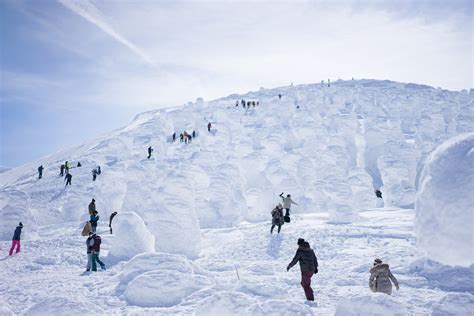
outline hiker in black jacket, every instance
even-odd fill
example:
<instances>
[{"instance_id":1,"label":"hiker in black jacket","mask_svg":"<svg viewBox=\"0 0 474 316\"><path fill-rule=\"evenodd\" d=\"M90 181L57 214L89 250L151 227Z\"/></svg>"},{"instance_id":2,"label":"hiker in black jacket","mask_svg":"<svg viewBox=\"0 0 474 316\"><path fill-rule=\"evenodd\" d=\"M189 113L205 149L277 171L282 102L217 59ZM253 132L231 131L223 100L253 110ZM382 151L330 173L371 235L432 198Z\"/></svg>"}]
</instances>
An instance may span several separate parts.
<instances>
[{"instance_id":1,"label":"hiker in black jacket","mask_svg":"<svg viewBox=\"0 0 474 316\"><path fill-rule=\"evenodd\" d=\"M20 243L21 231L23 227L23 224L20 222L18 226L16 228L13 235L11 248L9 252L9 255L12 256L13 254L14 249L16 248L16 253L20 252Z\"/></svg>"},{"instance_id":2,"label":"hiker in black jacket","mask_svg":"<svg viewBox=\"0 0 474 316\"><path fill-rule=\"evenodd\" d=\"M311 278L314 274L318 273L318 262L316 256L314 252L311 248L308 242L301 238L299 238L297 243L299 247L293 259L287 267L287 272L298 262L299 262L301 273L301 284L305 292L306 299L310 301L314 301L313 291L311 287Z\"/></svg>"}]
</instances>

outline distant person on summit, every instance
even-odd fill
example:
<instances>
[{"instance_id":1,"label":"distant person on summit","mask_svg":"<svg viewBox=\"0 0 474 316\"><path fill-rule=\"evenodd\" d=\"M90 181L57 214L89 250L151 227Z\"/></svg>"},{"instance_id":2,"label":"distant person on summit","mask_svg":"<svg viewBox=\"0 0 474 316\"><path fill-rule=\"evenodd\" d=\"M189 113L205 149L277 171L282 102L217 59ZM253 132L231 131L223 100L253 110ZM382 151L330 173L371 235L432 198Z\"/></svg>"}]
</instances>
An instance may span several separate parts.
<instances>
[{"instance_id":1,"label":"distant person on summit","mask_svg":"<svg viewBox=\"0 0 474 316\"><path fill-rule=\"evenodd\" d=\"M12 244L9 253L9 254L11 257L16 246L16 253L20 252L20 243L21 231L23 227L23 225L20 221L19 224L16 228L12 239Z\"/></svg>"},{"instance_id":2,"label":"distant person on summit","mask_svg":"<svg viewBox=\"0 0 474 316\"><path fill-rule=\"evenodd\" d=\"M290 211L292 203L293 204L298 205L296 202L291 199L291 195L289 194L288 193L286 197L283 197L284 192L283 191L280 195L283 201L283 208L286 210L285 215L286 216L290 216Z\"/></svg>"},{"instance_id":3,"label":"distant person on summit","mask_svg":"<svg viewBox=\"0 0 474 316\"><path fill-rule=\"evenodd\" d=\"M38 168L38 179L41 179L42 177L43 169L44 169L43 165L40 165Z\"/></svg>"},{"instance_id":4,"label":"distant person on summit","mask_svg":"<svg viewBox=\"0 0 474 316\"><path fill-rule=\"evenodd\" d=\"M148 148L148 157L146 158L150 159L153 151L153 149L150 145Z\"/></svg>"},{"instance_id":5,"label":"distant person on summit","mask_svg":"<svg viewBox=\"0 0 474 316\"><path fill-rule=\"evenodd\" d=\"M299 238L297 242L298 246L299 246L293 259L287 267L287 272L298 262L299 262L301 273L301 284L304 290L306 297L308 301L314 301L314 296L313 291L311 287L311 279L313 275L318 273L318 263L317 258L314 252L311 248L308 242L301 238Z\"/></svg>"},{"instance_id":6,"label":"distant person on summit","mask_svg":"<svg viewBox=\"0 0 474 316\"><path fill-rule=\"evenodd\" d=\"M210 132L212 125L210 121L207 126L208 132Z\"/></svg>"},{"instance_id":7,"label":"distant person on summit","mask_svg":"<svg viewBox=\"0 0 474 316\"><path fill-rule=\"evenodd\" d=\"M70 173L67 173L65 177L66 185L66 186L69 185L73 185L71 184L72 176Z\"/></svg>"}]
</instances>

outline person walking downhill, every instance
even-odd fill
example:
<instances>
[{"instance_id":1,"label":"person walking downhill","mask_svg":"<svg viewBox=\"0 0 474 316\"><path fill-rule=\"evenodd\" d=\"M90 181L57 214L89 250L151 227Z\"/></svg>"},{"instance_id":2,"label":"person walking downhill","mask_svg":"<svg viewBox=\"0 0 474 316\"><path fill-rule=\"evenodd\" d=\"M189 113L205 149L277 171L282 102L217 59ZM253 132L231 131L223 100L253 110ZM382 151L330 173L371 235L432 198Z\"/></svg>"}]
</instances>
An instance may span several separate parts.
<instances>
[{"instance_id":1,"label":"person walking downhill","mask_svg":"<svg viewBox=\"0 0 474 316\"><path fill-rule=\"evenodd\" d=\"M100 265L102 270L106 270L105 264L101 261L99 257L100 253L101 237L94 232L93 231L91 238L89 242L89 246L91 251L92 256L91 261L92 271L97 271L97 262Z\"/></svg>"},{"instance_id":2,"label":"person walking downhill","mask_svg":"<svg viewBox=\"0 0 474 316\"><path fill-rule=\"evenodd\" d=\"M313 275L318 273L318 263L317 258L314 252L311 248L308 242L301 238L297 240L298 248L294 257L287 267L287 272L298 262L299 262L301 273L301 285L304 290L307 301L314 301L314 297L313 290L311 287L311 279Z\"/></svg>"},{"instance_id":3,"label":"person walking downhill","mask_svg":"<svg viewBox=\"0 0 474 316\"><path fill-rule=\"evenodd\" d=\"M94 211L92 215L90 215L90 220L92 228L92 232L94 232L95 234L97 227L99 218L100 218L97 211Z\"/></svg>"},{"instance_id":4,"label":"person walking downhill","mask_svg":"<svg viewBox=\"0 0 474 316\"><path fill-rule=\"evenodd\" d=\"M271 233L272 234L275 227L276 226L278 226L278 234L279 234L281 230L281 226L284 224L283 211L281 203L279 203L271 212L272 216L272 220Z\"/></svg>"},{"instance_id":5,"label":"person walking downhill","mask_svg":"<svg viewBox=\"0 0 474 316\"><path fill-rule=\"evenodd\" d=\"M285 216L290 216L291 205L293 204L298 205L296 202L291 199L291 195L289 194L288 193L286 197L283 197L284 192L283 191L280 195L283 201L283 208L284 208L286 212L285 211Z\"/></svg>"},{"instance_id":6,"label":"person walking downhill","mask_svg":"<svg viewBox=\"0 0 474 316\"><path fill-rule=\"evenodd\" d=\"M114 233L112 231L112 222L114 218L117 214L116 210L115 212L114 212L110 215L109 222L110 234Z\"/></svg>"},{"instance_id":7,"label":"person walking downhill","mask_svg":"<svg viewBox=\"0 0 474 316\"><path fill-rule=\"evenodd\" d=\"M43 165L40 165L38 168L38 179L41 179L42 177L43 169L44 169Z\"/></svg>"},{"instance_id":8,"label":"person walking downhill","mask_svg":"<svg viewBox=\"0 0 474 316\"><path fill-rule=\"evenodd\" d=\"M67 173L65 177L66 185L66 186L68 185L72 185L71 183L72 179L72 175L69 173Z\"/></svg>"},{"instance_id":9,"label":"person walking downhill","mask_svg":"<svg viewBox=\"0 0 474 316\"><path fill-rule=\"evenodd\" d=\"M381 259L374 259L374 266L370 269L369 288L374 292L379 292L384 293L390 295L392 294L392 281L395 286L397 291L399 290L399 284L396 278L394 277L389 268L389 264L383 263Z\"/></svg>"},{"instance_id":10,"label":"person walking downhill","mask_svg":"<svg viewBox=\"0 0 474 316\"><path fill-rule=\"evenodd\" d=\"M12 244L9 253L10 256L14 255L13 254L14 249L16 248L16 253L19 253L20 251L21 246L20 242L21 236L21 231L23 227L22 221L21 223L20 221L14 232L14 234L12 240Z\"/></svg>"}]
</instances>

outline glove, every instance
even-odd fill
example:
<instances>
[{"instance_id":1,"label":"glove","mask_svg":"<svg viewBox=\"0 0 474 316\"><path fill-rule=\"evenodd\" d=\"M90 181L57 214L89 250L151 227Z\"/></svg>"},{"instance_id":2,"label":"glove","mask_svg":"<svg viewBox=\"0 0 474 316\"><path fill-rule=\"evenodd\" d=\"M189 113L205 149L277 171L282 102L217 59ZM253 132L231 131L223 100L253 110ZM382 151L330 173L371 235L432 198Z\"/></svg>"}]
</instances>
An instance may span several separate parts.
<instances>
[{"instance_id":1,"label":"glove","mask_svg":"<svg viewBox=\"0 0 474 316\"><path fill-rule=\"evenodd\" d=\"M396 289L398 292L399 289L399 285L396 285Z\"/></svg>"},{"instance_id":2,"label":"glove","mask_svg":"<svg viewBox=\"0 0 474 316\"><path fill-rule=\"evenodd\" d=\"M318 272L318 268L316 266L314 273L315 274L319 273Z\"/></svg>"}]
</instances>

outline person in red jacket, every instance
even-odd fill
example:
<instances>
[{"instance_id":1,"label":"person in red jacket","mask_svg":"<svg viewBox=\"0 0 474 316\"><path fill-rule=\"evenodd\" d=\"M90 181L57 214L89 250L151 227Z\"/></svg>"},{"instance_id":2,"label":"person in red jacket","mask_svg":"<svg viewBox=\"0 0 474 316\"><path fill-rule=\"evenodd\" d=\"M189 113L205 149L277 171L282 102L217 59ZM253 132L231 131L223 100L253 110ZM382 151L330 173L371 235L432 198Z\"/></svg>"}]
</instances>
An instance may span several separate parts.
<instances>
[{"instance_id":1,"label":"person in red jacket","mask_svg":"<svg viewBox=\"0 0 474 316\"><path fill-rule=\"evenodd\" d=\"M91 260L92 271L97 271L97 262L100 265L102 270L106 270L105 264L99 259L101 241L101 237L95 233L92 233L88 243L89 249L92 255Z\"/></svg>"}]
</instances>

